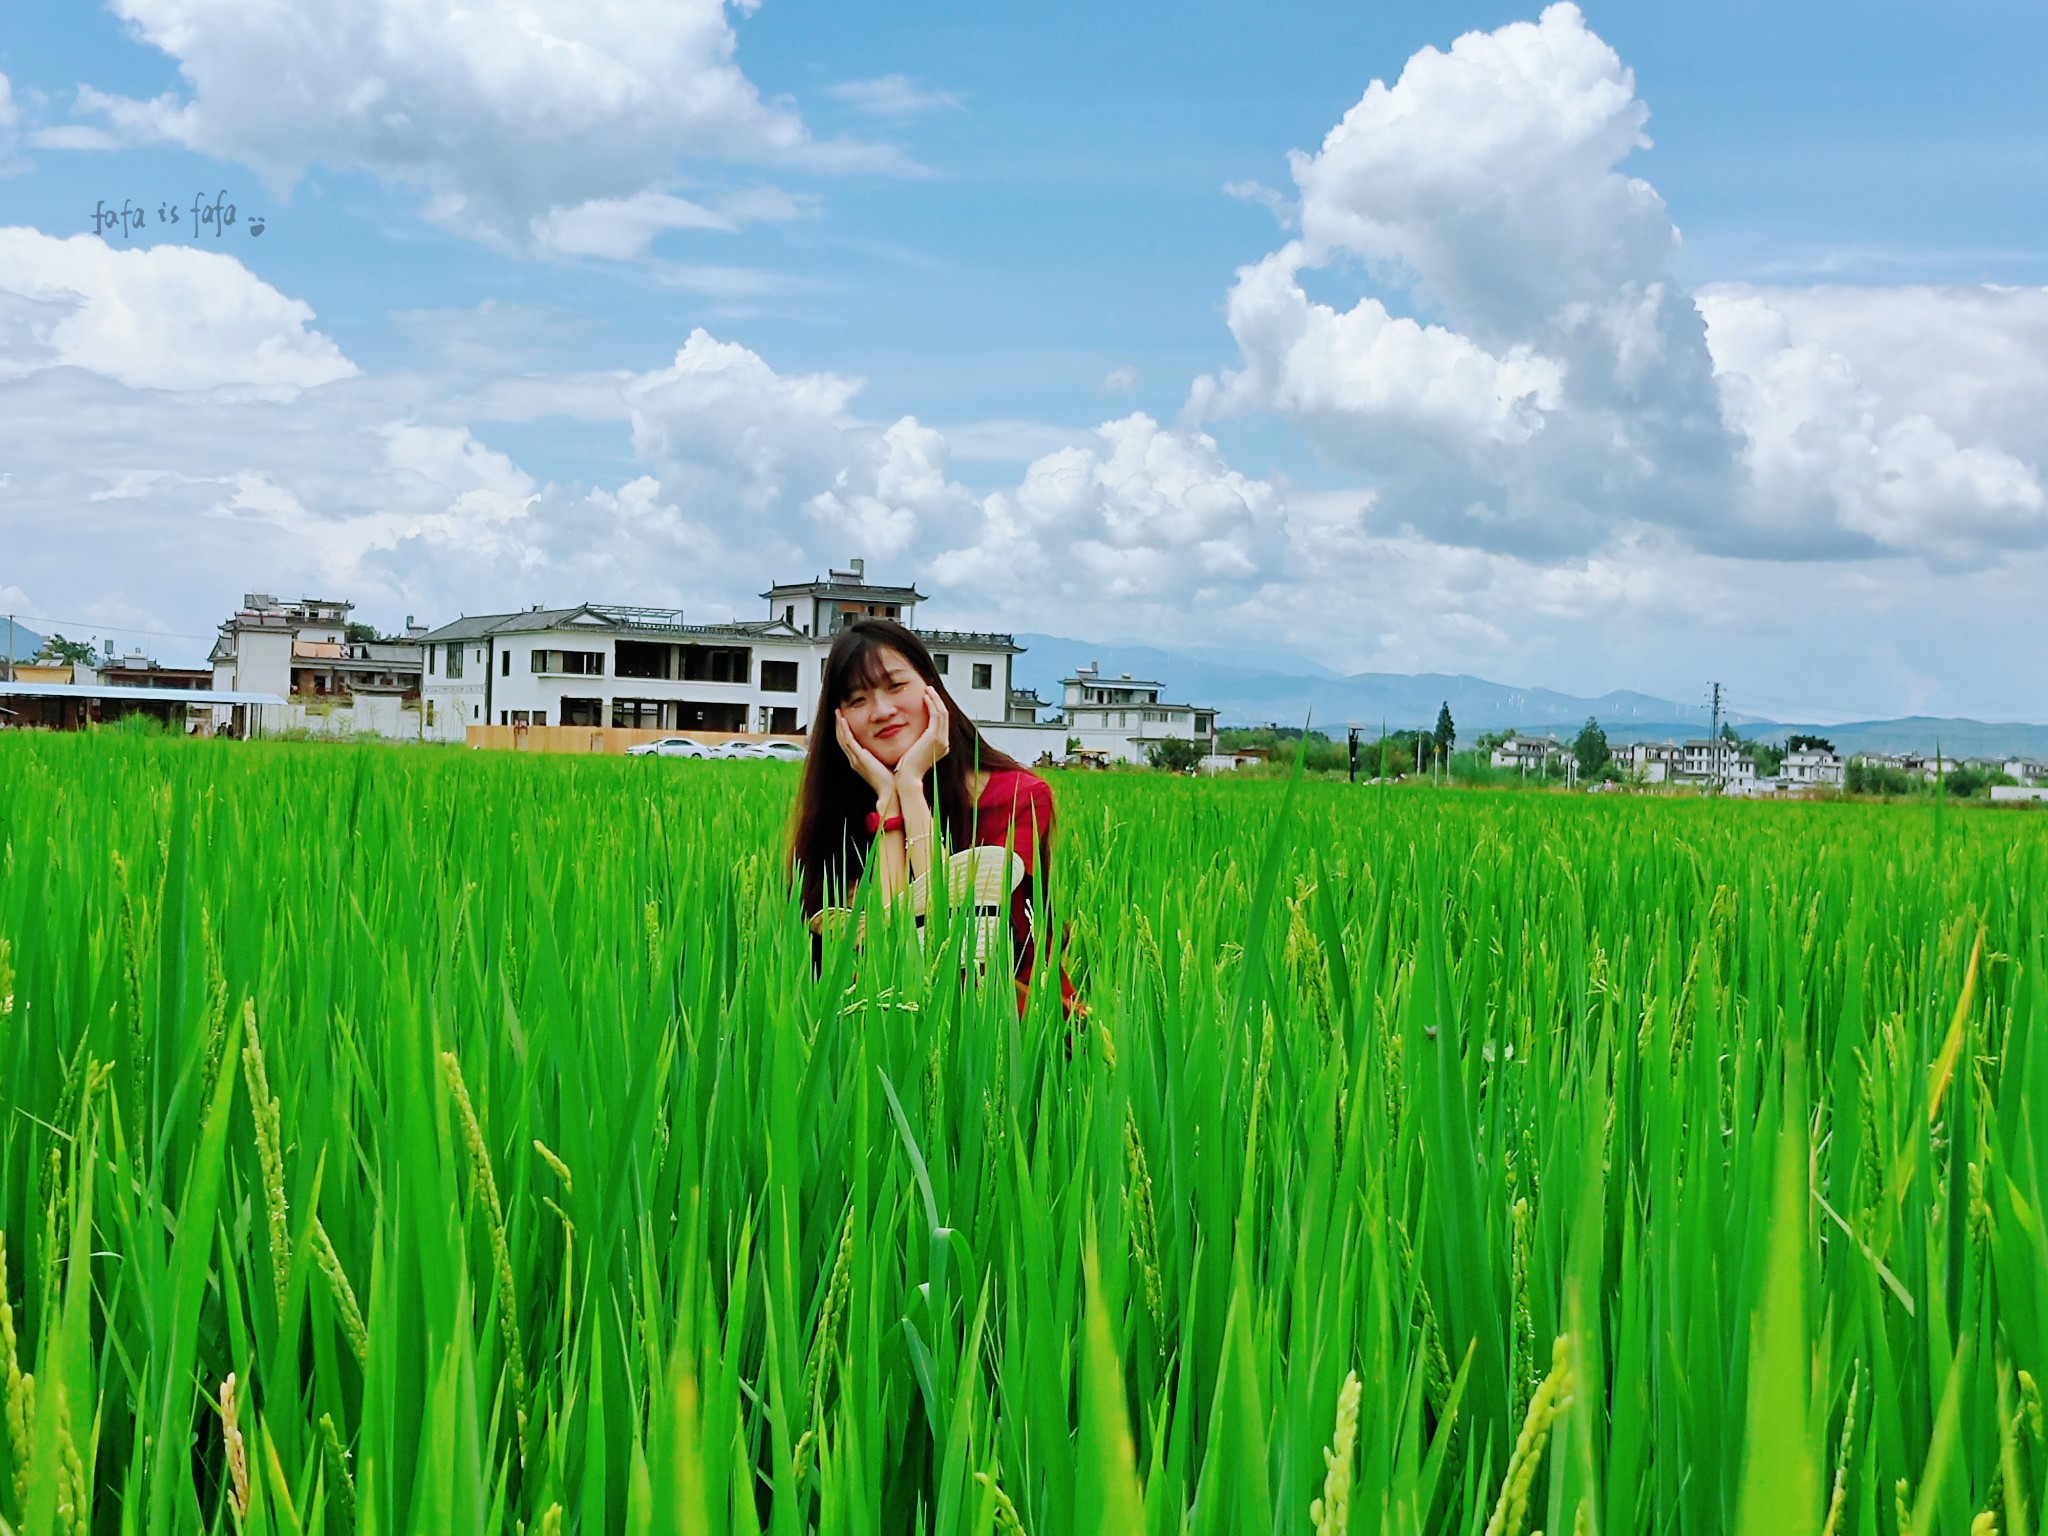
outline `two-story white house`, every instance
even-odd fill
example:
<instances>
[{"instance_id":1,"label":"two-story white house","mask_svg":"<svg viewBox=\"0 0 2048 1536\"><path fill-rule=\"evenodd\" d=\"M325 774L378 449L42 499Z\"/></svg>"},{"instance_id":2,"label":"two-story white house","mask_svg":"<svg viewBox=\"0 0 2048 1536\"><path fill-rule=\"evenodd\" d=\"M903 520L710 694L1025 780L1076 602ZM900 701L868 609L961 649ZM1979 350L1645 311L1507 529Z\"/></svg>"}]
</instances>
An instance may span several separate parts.
<instances>
[{"instance_id":1,"label":"two-story white house","mask_svg":"<svg viewBox=\"0 0 2048 1536\"><path fill-rule=\"evenodd\" d=\"M1682 767L1683 753L1680 747L1673 743L1635 742L1613 746L1611 756L1618 770L1647 784L1661 784L1676 778Z\"/></svg>"},{"instance_id":2,"label":"two-story white house","mask_svg":"<svg viewBox=\"0 0 2048 1536\"><path fill-rule=\"evenodd\" d=\"M1107 678L1094 663L1062 680L1065 736L1078 741L1080 750L1102 754L1111 761L1145 763L1149 747L1161 740L1173 738L1197 742L1205 755L1215 752L1215 709L1162 699L1164 685L1156 680L1134 678L1128 674Z\"/></svg>"},{"instance_id":3,"label":"two-story white house","mask_svg":"<svg viewBox=\"0 0 2048 1536\"><path fill-rule=\"evenodd\" d=\"M1567 753L1566 747L1554 737L1537 738L1514 732L1494 747L1490 756L1491 766L1527 773L1543 774L1549 772L1554 764L1561 764Z\"/></svg>"},{"instance_id":4,"label":"two-story white house","mask_svg":"<svg viewBox=\"0 0 2048 1536\"><path fill-rule=\"evenodd\" d=\"M249 723L262 732L297 730L316 735L368 735L412 741L422 736L419 702L424 628L407 619L407 636L396 640L352 640L349 635L350 601L308 597L288 602L263 592L244 595L242 607L223 624L210 656L214 691L277 694L284 704L256 707L261 718ZM216 709L216 729L230 725L228 709Z\"/></svg>"},{"instance_id":5,"label":"two-story white house","mask_svg":"<svg viewBox=\"0 0 2048 1536\"><path fill-rule=\"evenodd\" d=\"M690 625L677 610L581 603L575 607L468 616L428 632L422 693L428 739L460 742L472 726L583 726L675 731L796 733L806 712L800 701L816 688L816 652L807 638L779 624Z\"/></svg>"},{"instance_id":6,"label":"two-story white house","mask_svg":"<svg viewBox=\"0 0 2048 1536\"><path fill-rule=\"evenodd\" d=\"M777 584L767 591L768 618L715 624L687 624L681 611L598 603L464 617L425 634L423 694L428 739L458 742L471 726L589 726L657 731L794 735L808 731L831 639L853 618L884 616L914 629L915 607L924 597L913 588L868 584L859 561L807 583ZM1012 658L1021 651L1009 634L918 629L956 702L979 724L999 724L1007 719Z\"/></svg>"},{"instance_id":7,"label":"two-story white house","mask_svg":"<svg viewBox=\"0 0 2048 1536\"><path fill-rule=\"evenodd\" d=\"M1787 791L1809 793L1824 790L1842 790L1846 775L1845 764L1833 751L1809 748L1786 753L1778 773L1781 783Z\"/></svg>"},{"instance_id":8,"label":"two-story white house","mask_svg":"<svg viewBox=\"0 0 2048 1536\"><path fill-rule=\"evenodd\" d=\"M1757 776L1754 760L1740 750L1740 744L1725 738L1691 740L1684 744L1679 776L1683 782L1738 793L1749 793Z\"/></svg>"}]
</instances>

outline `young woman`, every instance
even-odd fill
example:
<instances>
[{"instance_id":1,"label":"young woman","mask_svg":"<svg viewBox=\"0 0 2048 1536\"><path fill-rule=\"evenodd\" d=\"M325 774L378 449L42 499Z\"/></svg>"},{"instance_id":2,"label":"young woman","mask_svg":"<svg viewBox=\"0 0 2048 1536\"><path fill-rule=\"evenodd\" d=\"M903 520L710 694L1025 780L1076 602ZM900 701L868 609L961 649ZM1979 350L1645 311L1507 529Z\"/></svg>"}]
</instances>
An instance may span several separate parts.
<instances>
[{"instance_id":1,"label":"young woman","mask_svg":"<svg viewBox=\"0 0 2048 1536\"><path fill-rule=\"evenodd\" d=\"M1020 1011L1035 967L1043 922L1054 804L1047 783L986 741L951 698L927 648L913 632L892 620L861 618L839 632L827 657L792 831L792 855L804 912L818 932L830 909L852 907L860 880L874 878L884 900L910 898L920 914L932 882L948 878L956 901L971 895L979 913L1007 922L1013 948ZM1062 1001L1073 1011L1072 991L1062 976Z\"/></svg>"}]
</instances>

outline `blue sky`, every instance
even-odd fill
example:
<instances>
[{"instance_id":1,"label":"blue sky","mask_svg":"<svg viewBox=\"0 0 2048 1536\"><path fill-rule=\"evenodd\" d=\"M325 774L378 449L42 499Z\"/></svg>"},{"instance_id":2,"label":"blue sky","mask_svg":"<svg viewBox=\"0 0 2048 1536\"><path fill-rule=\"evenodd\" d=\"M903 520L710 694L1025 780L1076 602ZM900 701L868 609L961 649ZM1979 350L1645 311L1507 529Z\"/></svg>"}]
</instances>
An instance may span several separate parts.
<instances>
[{"instance_id":1,"label":"blue sky","mask_svg":"<svg viewBox=\"0 0 2048 1536\"><path fill-rule=\"evenodd\" d=\"M239 0L119 0L118 8L18 3L0 40L0 600L80 627L204 636L245 588L340 590L378 622L584 597L681 603L703 618L750 611L760 585L856 553L933 591L935 617L1105 638L1291 648L1340 668L1470 671L1517 683L1690 696L1719 674L1758 712L2048 714L2048 681L1985 656L2041 648L2048 362L2046 27L2021 5L1586 7L1255 5L618 4L608 30L571 5L531 5L525 29L451 31L411 0L307 0L296 26L259 26ZM153 227L157 204L225 190L242 220L218 238ZM153 226L81 255L97 199L147 205Z\"/></svg>"}]
</instances>

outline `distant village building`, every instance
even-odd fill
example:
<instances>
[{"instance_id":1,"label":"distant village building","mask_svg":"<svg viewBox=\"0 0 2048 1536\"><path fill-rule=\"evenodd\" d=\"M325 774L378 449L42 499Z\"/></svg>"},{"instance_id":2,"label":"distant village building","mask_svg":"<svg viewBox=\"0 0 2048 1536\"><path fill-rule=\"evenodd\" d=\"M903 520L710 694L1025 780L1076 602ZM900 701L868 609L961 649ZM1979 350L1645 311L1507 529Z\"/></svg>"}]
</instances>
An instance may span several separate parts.
<instances>
[{"instance_id":1,"label":"distant village building","mask_svg":"<svg viewBox=\"0 0 2048 1536\"><path fill-rule=\"evenodd\" d=\"M865 617L891 618L920 634L954 699L994 744L1032 761L1059 742L1058 727L1036 723L1035 706L1026 718L1011 682L1012 660L1023 649L1006 633L916 629L916 606L926 598L913 587L868 583L860 560L806 583L776 583L765 594L766 618L691 625L681 611L600 603L464 617L424 634L423 725L428 740L462 741L472 727L541 728L563 726L643 731L797 735L809 732L830 641L848 622Z\"/></svg>"},{"instance_id":2,"label":"distant village building","mask_svg":"<svg viewBox=\"0 0 2048 1536\"><path fill-rule=\"evenodd\" d=\"M1492 766L1524 773L1545 774L1553 763L1561 763L1567 753L1566 747L1554 737L1536 738L1515 732L1494 747L1490 759Z\"/></svg>"},{"instance_id":3,"label":"distant village building","mask_svg":"<svg viewBox=\"0 0 2048 1536\"><path fill-rule=\"evenodd\" d=\"M1737 742L1724 738L1690 740L1683 745L1679 776L1682 781L1705 787L1718 787L1733 793L1749 793L1755 791L1756 765Z\"/></svg>"},{"instance_id":4,"label":"distant village building","mask_svg":"<svg viewBox=\"0 0 2048 1536\"><path fill-rule=\"evenodd\" d=\"M307 597L288 603L266 593L245 594L241 608L223 624L210 656L214 690L278 695L284 703L262 707L253 728L266 733L300 731L313 735L363 735L418 741L423 736L419 702L424 628L407 619L408 637L399 641L359 641L348 638L350 601ZM215 711L216 727L230 727L231 705Z\"/></svg>"},{"instance_id":5,"label":"distant village building","mask_svg":"<svg viewBox=\"0 0 2048 1536\"><path fill-rule=\"evenodd\" d=\"M1843 789L1846 776L1845 764L1832 750L1804 749L1787 753L1780 766L1779 777L1786 789L1793 793Z\"/></svg>"},{"instance_id":6,"label":"distant village building","mask_svg":"<svg viewBox=\"0 0 2048 1536\"><path fill-rule=\"evenodd\" d=\"M211 733L217 729L249 734L249 707L277 706L283 700L268 694L217 694L210 669L166 666L139 650L132 650L97 666L66 662L17 663L0 684L0 726L56 730L79 730L116 723L133 715L144 715L175 731ZM218 728L214 723L215 710L225 711L226 722Z\"/></svg>"},{"instance_id":7,"label":"distant village building","mask_svg":"<svg viewBox=\"0 0 2048 1536\"><path fill-rule=\"evenodd\" d=\"M166 666L138 649L131 648L124 656L108 659L95 669L99 682L111 686L157 689L210 689L213 677L211 667L188 667Z\"/></svg>"},{"instance_id":8,"label":"distant village building","mask_svg":"<svg viewBox=\"0 0 2048 1536\"><path fill-rule=\"evenodd\" d=\"M1007 723L1030 724L1036 723L1045 704L1034 689L1018 689L1013 687L1010 691L1005 719Z\"/></svg>"},{"instance_id":9,"label":"distant village building","mask_svg":"<svg viewBox=\"0 0 2048 1536\"><path fill-rule=\"evenodd\" d=\"M803 583L774 584L764 595L770 606L769 622L779 622L795 632L829 641L847 623L866 617L888 618L911 628L915 605L927 599L912 586L869 584L865 578L865 559L854 558L845 571L830 570L825 578Z\"/></svg>"},{"instance_id":10,"label":"distant village building","mask_svg":"<svg viewBox=\"0 0 2048 1536\"><path fill-rule=\"evenodd\" d=\"M1611 754L1617 770L1646 784L1659 784L1675 781L1683 769L1683 749L1672 742L1636 742L1614 746Z\"/></svg>"},{"instance_id":11,"label":"distant village building","mask_svg":"<svg viewBox=\"0 0 2048 1536\"><path fill-rule=\"evenodd\" d=\"M1067 750L1101 754L1106 760L1144 763L1151 746L1171 737L1197 743L1205 756L1215 753L1215 711L1207 707L1164 701L1162 682L1125 675L1105 677L1093 663L1062 680L1065 737L1078 745Z\"/></svg>"}]
</instances>

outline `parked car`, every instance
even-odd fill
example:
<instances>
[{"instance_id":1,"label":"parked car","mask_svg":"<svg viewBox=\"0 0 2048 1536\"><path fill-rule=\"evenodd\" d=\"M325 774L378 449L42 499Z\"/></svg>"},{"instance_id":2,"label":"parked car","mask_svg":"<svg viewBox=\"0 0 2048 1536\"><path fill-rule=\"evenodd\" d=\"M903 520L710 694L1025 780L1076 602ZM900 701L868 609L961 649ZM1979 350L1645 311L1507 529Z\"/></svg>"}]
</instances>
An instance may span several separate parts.
<instances>
[{"instance_id":1,"label":"parked car","mask_svg":"<svg viewBox=\"0 0 2048 1536\"><path fill-rule=\"evenodd\" d=\"M807 756L806 749L798 744L780 741L750 741L741 740L724 743L715 752L722 757L745 760L770 760L792 762L803 762Z\"/></svg>"},{"instance_id":2,"label":"parked car","mask_svg":"<svg viewBox=\"0 0 2048 1536\"><path fill-rule=\"evenodd\" d=\"M692 758L707 758L715 755L714 750L688 737L670 736L647 742L637 743L626 748L626 755Z\"/></svg>"}]
</instances>

